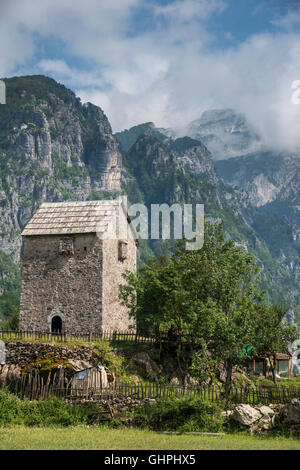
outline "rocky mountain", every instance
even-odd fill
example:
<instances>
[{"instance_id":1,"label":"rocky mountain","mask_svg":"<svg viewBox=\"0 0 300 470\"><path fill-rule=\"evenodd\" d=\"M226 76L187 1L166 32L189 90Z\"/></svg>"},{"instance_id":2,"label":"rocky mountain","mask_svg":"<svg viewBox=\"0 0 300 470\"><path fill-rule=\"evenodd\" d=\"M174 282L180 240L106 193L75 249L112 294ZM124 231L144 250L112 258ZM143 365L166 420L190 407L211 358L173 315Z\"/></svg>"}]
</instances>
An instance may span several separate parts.
<instances>
[{"instance_id":1,"label":"rocky mountain","mask_svg":"<svg viewBox=\"0 0 300 470\"><path fill-rule=\"evenodd\" d=\"M284 152L264 151L240 156L240 157L216 162L215 166L219 175L230 184L238 187L244 190L248 193L251 203L256 207L260 207L275 201L290 201L298 205L300 196L300 155Z\"/></svg>"},{"instance_id":2,"label":"rocky mountain","mask_svg":"<svg viewBox=\"0 0 300 470\"><path fill-rule=\"evenodd\" d=\"M191 189L192 181L198 182L198 199L201 198L200 189L201 185L205 181L206 189L203 193L204 198L208 197L209 186L214 189L215 193L214 198L219 199L217 192L217 177L212 162L211 155L206 148L202 144L187 137L164 143L151 135L146 134L142 134L124 156L124 166L135 180L143 194L143 199L147 204L160 203L187 202L188 194ZM132 203L135 199L131 197Z\"/></svg>"},{"instance_id":3,"label":"rocky mountain","mask_svg":"<svg viewBox=\"0 0 300 470\"><path fill-rule=\"evenodd\" d=\"M245 116L230 109L221 109L219 110L210 110L203 112L200 118L193 121L189 124L185 130L185 134L204 143L213 155L214 160L221 160L253 152L262 148L262 143L259 136L246 120Z\"/></svg>"},{"instance_id":4,"label":"rocky mountain","mask_svg":"<svg viewBox=\"0 0 300 470\"><path fill-rule=\"evenodd\" d=\"M17 308L20 279L19 260L21 245L21 231L42 201L79 200L90 200L115 197L125 193L131 203L142 202L148 205L155 203L205 203L205 214L210 218L223 220L227 234L246 249L254 254L265 275L265 284L274 300L279 296L287 300L296 314L300 295L293 269L297 269L295 244L290 232L291 225L286 225L285 236L285 245L281 253L274 249L272 240L262 221L261 206L253 204L250 193L246 187L235 188L233 181L225 176L226 170L218 166L216 171L211 153L203 142L189 136L176 138L170 130L156 128L153 123L146 123L113 135L108 119L100 108L90 104L83 105L73 92L51 79L41 76L32 76L6 79L7 95L7 104L0 107L0 315L10 314ZM141 258L167 250L162 240L141 241ZM272 233L280 233L283 224L282 219L269 214Z\"/></svg>"},{"instance_id":5,"label":"rocky mountain","mask_svg":"<svg viewBox=\"0 0 300 470\"><path fill-rule=\"evenodd\" d=\"M124 130L115 134L115 136L119 143L122 150L128 151L141 135L145 134L155 137L162 142L168 141L169 137L165 135L162 131L164 129L158 129L153 122L147 122L149 123L144 123L133 127L128 130Z\"/></svg>"},{"instance_id":6,"label":"rocky mountain","mask_svg":"<svg viewBox=\"0 0 300 470\"><path fill-rule=\"evenodd\" d=\"M158 130L152 123L134 127L126 131L126 138L136 142L126 152L122 144L122 132L117 137L124 152L124 165L134 177L134 184L127 186L127 193L131 195L132 199L140 197L145 203L165 201L169 203L182 202L204 203L206 214L223 220L228 234L246 249L252 252L263 269L266 277L265 287L269 289L273 299L286 300L287 305L292 306L291 312L299 312L300 291L299 286L300 267L299 260L298 224L295 215L298 205L297 192L300 186L297 177L298 160L286 155L284 161L280 159L272 159L272 152L264 152L213 162L212 155L202 142L186 137L176 139L173 135L167 139L161 136L162 130ZM278 200L266 205L266 201L273 201L269 187L281 196L281 205L285 196L285 211L289 204L291 217L287 218L288 211L284 214L278 210ZM289 182L290 190L284 184Z\"/></svg>"},{"instance_id":7,"label":"rocky mountain","mask_svg":"<svg viewBox=\"0 0 300 470\"><path fill-rule=\"evenodd\" d=\"M145 123L127 130L114 134L119 143L122 151L131 153L133 152L142 153L144 151L148 152L147 143L151 144L157 141L157 149L163 149L171 155L173 159L170 165L174 166L178 169L181 169L184 173L201 174L205 174L216 183L217 179L212 160L212 155L201 141L186 137L176 138L172 135L169 137L163 133L164 129L157 129L153 123ZM142 144L142 152L139 150Z\"/></svg>"},{"instance_id":8,"label":"rocky mountain","mask_svg":"<svg viewBox=\"0 0 300 470\"><path fill-rule=\"evenodd\" d=\"M231 185L240 189L246 192L250 202L254 207L259 208L259 213L264 214L266 218L271 216L276 218L290 227L295 246L300 240L300 155L284 152L265 151L217 162L215 165L218 176Z\"/></svg>"},{"instance_id":9,"label":"rocky mountain","mask_svg":"<svg viewBox=\"0 0 300 470\"><path fill-rule=\"evenodd\" d=\"M20 231L42 200L88 199L94 191L119 191L122 163L118 144L112 133L111 127L106 116L101 109L91 104L82 105L74 93L47 77L35 76L6 79L7 104L0 106L0 228L0 248L17 259L21 244Z\"/></svg>"},{"instance_id":10,"label":"rocky mountain","mask_svg":"<svg viewBox=\"0 0 300 470\"><path fill-rule=\"evenodd\" d=\"M250 223L253 228L265 241L269 247L271 252L280 262L281 266L286 266L296 287L294 292L299 303L300 267L300 155L287 152L261 151L231 159L215 162L216 171L219 177L234 187L240 189L246 194L253 209Z\"/></svg>"}]
</instances>

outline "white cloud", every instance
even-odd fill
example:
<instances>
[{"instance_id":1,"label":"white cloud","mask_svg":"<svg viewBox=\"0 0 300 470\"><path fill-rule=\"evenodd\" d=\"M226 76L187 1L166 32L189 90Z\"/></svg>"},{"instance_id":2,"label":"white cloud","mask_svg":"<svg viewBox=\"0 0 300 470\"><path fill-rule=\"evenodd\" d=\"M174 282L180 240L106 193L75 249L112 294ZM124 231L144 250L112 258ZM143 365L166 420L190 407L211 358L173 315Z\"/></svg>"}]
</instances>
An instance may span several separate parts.
<instances>
[{"instance_id":1,"label":"white cloud","mask_svg":"<svg viewBox=\"0 0 300 470\"><path fill-rule=\"evenodd\" d=\"M271 23L284 29L289 30L294 26L299 24L300 22L300 7L298 3L298 7L295 8L296 4L294 4L294 8L288 8L287 12L284 16L280 17L277 18L271 21Z\"/></svg>"},{"instance_id":2,"label":"white cloud","mask_svg":"<svg viewBox=\"0 0 300 470\"><path fill-rule=\"evenodd\" d=\"M183 23L198 20L206 20L213 14L217 12L222 12L226 8L226 4L221 0L210 0L210 3L206 0L177 0L177 1L167 4L163 6L156 6L155 10L155 14L159 16L160 15L172 20L176 23Z\"/></svg>"},{"instance_id":3,"label":"white cloud","mask_svg":"<svg viewBox=\"0 0 300 470\"><path fill-rule=\"evenodd\" d=\"M50 74L54 75L58 77L63 81L67 81L72 84L73 87L101 87L101 81L96 73L82 70L73 67L69 67L67 63L63 60L56 60L44 59L37 63L36 66L39 71L45 74ZM106 83L102 83L103 88Z\"/></svg>"},{"instance_id":4,"label":"white cloud","mask_svg":"<svg viewBox=\"0 0 300 470\"><path fill-rule=\"evenodd\" d=\"M257 35L230 49L219 50L214 46L214 38L209 29L210 18L215 14L222 14L227 2L219 0L177 0L161 6L148 0L89 0L85 2L77 0L44 0L40 2L33 0L7 0L0 3L0 41L4 45L0 60L0 76L22 70L49 74L72 87L81 97L101 106L109 118L115 131L146 121L153 121L159 126L180 128L208 108L230 107L246 113L251 123L259 129L269 144L294 149L299 145L300 107L292 104L291 82L300 79L300 33L290 31L285 25L285 32ZM40 38L57 39L61 47L61 57L45 56L34 61L34 47L38 47L36 36ZM131 14L139 7L143 7L146 15L150 18L146 28L136 31ZM284 24L297 21L296 13L290 13ZM76 58L76 67L71 61Z\"/></svg>"}]
</instances>

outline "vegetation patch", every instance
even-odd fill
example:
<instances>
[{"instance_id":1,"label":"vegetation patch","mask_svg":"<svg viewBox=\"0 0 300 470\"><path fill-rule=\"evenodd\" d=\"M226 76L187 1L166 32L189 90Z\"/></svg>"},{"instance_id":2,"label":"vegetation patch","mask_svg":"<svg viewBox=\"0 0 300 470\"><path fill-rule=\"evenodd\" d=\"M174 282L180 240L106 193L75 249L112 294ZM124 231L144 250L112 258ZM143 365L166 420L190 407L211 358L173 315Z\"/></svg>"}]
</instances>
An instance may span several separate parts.
<instances>
[{"instance_id":1,"label":"vegetation patch","mask_svg":"<svg viewBox=\"0 0 300 470\"><path fill-rule=\"evenodd\" d=\"M0 426L14 425L37 426L72 426L82 424L90 424L93 420L96 413L99 413L99 406L91 404L86 404L82 403L76 404L67 403L62 400L55 397L32 402L26 399L21 400L19 397L11 393L5 388L0 388Z\"/></svg>"},{"instance_id":2,"label":"vegetation patch","mask_svg":"<svg viewBox=\"0 0 300 470\"><path fill-rule=\"evenodd\" d=\"M223 430L223 417L221 414L221 409L219 405L215 403L206 402L198 398L188 399L178 399L174 398L166 401L162 400L155 402L143 403L136 411L137 422L139 426L157 431L206 432L218 432Z\"/></svg>"}]
</instances>

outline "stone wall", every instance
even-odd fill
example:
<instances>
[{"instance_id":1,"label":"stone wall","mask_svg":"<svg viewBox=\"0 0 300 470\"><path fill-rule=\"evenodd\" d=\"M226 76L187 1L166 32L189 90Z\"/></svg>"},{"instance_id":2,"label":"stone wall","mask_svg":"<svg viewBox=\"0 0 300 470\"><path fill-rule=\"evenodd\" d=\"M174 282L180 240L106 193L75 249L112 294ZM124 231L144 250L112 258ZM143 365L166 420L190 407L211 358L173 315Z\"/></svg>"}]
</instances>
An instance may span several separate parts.
<instances>
[{"instance_id":1,"label":"stone wall","mask_svg":"<svg viewBox=\"0 0 300 470\"><path fill-rule=\"evenodd\" d=\"M84 345L71 348L67 346L59 346L48 343L44 343L24 342L20 341L14 342L10 341L5 343L6 353L5 365L17 365L22 369L29 367L41 366L46 359L49 363L49 365L53 364L55 366L59 362L60 364L67 363L76 361L84 363L82 369L100 364L99 356L94 349Z\"/></svg>"},{"instance_id":2,"label":"stone wall","mask_svg":"<svg viewBox=\"0 0 300 470\"><path fill-rule=\"evenodd\" d=\"M102 295L102 326L104 330L127 330L131 326L135 326L134 320L129 317L128 310L121 302L119 298L119 286L125 283L123 276L126 270L136 273L136 264L137 250L135 238L128 223L126 213L122 210L120 210L116 219L116 231L119 239L106 237L103 241L103 281L102 286L103 290Z\"/></svg>"},{"instance_id":3,"label":"stone wall","mask_svg":"<svg viewBox=\"0 0 300 470\"><path fill-rule=\"evenodd\" d=\"M120 331L124 330L128 330L131 325L135 325L134 320L129 317L127 308L121 304L119 297L119 286L125 283L122 274L127 270L134 272L136 271L136 246L134 240L127 239L127 252L126 259L120 260L119 257L119 240L104 240L103 243L103 290L102 297L103 301L102 306L102 326L104 330L116 330Z\"/></svg>"},{"instance_id":4,"label":"stone wall","mask_svg":"<svg viewBox=\"0 0 300 470\"><path fill-rule=\"evenodd\" d=\"M74 247L74 254L60 254L60 241L63 237L54 235L46 236L36 236L24 237L24 247L22 273L22 287L20 311L20 330L51 331L51 323L53 316L57 315L61 317L63 324L63 332L74 333L92 332L96 333L101 331L102 321L102 241L93 234L77 234L72 236Z\"/></svg>"}]
</instances>

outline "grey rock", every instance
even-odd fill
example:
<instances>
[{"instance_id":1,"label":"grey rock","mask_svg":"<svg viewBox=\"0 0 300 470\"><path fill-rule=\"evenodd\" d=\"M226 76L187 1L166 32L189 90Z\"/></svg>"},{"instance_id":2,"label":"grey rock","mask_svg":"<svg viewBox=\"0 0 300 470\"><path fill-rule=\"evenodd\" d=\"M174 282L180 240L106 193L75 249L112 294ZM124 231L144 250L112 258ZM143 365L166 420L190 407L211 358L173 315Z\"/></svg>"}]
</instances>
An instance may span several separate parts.
<instances>
[{"instance_id":1,"label":"grey rock","mask_svg":"<svg viewBox=\"0 0 300 470\"><path fill-rule=\"evenodd\" d=\"M267 406L264 405L259 408L260 413L264 416L274 416L275 414L274 410L272 409L268 406Z\"/></svg>"},{"instance_id":2,"label":"grey rock","mask_svg":"<svg viewBox=\"0 0 300 470\"><path fill-rule=\"evenodd\" d=\"M300 425L300 400L296 399L292 399L290 403L286 404L280 411L279 416L279 418L283 424L294 425Z\"/></svg>"},{"instance_id":3,"label":"grey rock","mask_svg":"<svg viewBox=\"0 0 300 470\"><path fill-rule=\"evenodd\" d=\"M150 378L156 381L159 375L159 369L155 362L150 358L148 354L144 352L141 352L137 354L131 359L130 364L133 365L140 367L145 375Z\"/></svg>"},{"instance_id":4,"label":"grey rock","mask_svg":"<svg viewBox=\"0 0 300 470\"><path fill-rule=\"evenodd\" d=\"M242 404L237 406L236 406L232 414L232 419L238 422L243 425L248 426L250 426L261 418L261 413L257 410L251 406L246 404Z\"/></svg>"}]
</instances>

